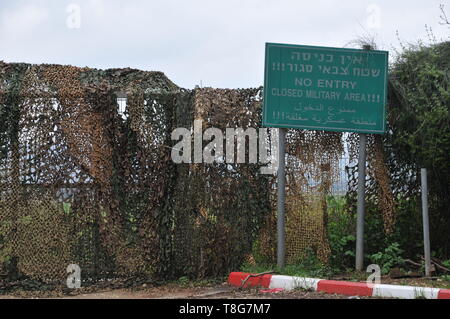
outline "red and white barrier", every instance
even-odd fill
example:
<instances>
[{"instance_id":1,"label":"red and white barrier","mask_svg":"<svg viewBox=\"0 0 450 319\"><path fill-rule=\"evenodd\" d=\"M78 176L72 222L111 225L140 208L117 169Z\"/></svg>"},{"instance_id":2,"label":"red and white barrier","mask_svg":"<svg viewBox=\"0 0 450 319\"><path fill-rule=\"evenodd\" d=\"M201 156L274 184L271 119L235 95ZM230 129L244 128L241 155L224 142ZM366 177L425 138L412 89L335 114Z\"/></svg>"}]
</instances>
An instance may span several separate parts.
<instances>
[{"instance_id":1,"label":"red and white barrier","mask_svg":"<svg viewBox=\"0 0 450 319\"><path fill-rule=\"evenodd\" d=\"M233 272L229 275L228 282L231 286L241 287L245 280L245 285L242 287L259 287L272 289L279 288L286 290L301 289L309 289L313 291L321 291L326 293L347 295L354 296L366 296L385 297L413 299L419 298L434 299L450 299L450 289L446 289L397 285L375 284L370 284L363 282L351 282L343 281L325 280L314 278L298 277L266 274L261 276L253 277L248 277L250 273Z\"/></svg>"}]
</instances>

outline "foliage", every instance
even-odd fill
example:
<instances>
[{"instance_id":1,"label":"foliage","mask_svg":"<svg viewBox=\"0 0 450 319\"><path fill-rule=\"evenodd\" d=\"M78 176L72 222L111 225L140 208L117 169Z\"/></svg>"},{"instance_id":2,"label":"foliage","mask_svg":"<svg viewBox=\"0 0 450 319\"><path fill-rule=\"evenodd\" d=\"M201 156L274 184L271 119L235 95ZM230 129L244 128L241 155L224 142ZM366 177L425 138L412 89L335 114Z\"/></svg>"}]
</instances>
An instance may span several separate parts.
<instances>
[{"instance_id":1,"label":"foliage","mask_svg":"<svg viewBox=\"0 0 450 319\"><path fill-rule=\"evenodd\" d=\"M401 255L404 251L400 248L398 243L392 243L386 248L384 250L374 254L370 255L369 258L372 263L377 264L381 267L382 274L388 274L393 267L402 266L405 262Z\"/></svg>"},{"instance_id":2,"label":"foliage","mask_svg":"<svg viewBox=\"0 0 450 319\"><path fill-rule=\"evenodd\" d=\"M408 205L407 201L412 201L419 196L419 169L424 167L428 169L429 204L432 247L440 247L442 256L448 256L450 252L450 205L448 199L450 195L450 167L449 163L450 141L450 42L445 42L426 47L422 45L405 47L392 66L390 74L389 97L388 132L385 137L385 147L391 173L393 177L393 190L401 201L400 205ZM415 242L417 238L407 238ZM415 214L411 209L410 214Z\"/></svg>"},{"instance_id":3,"label":"foliage","mask_svg":"<svg viewBox=\"0 0 450 319\"><path fill-rule=\"evenodd\" d=\"M337 196L328 196L327 202L328 208L328 234L331 251L330 263L335 269L344 270L351 267L354 263L355 249L355 221L354 214L348 213L345 209L345 197Z\"/></svg>"},{"instance_id":4,"label":"foliage","mask_svg":"<svg viewBox=\"0 0 450 319\"><path fill-rule=\"evenodd\" d=\"M297 262L286 265L283 269L278 268L275 264L256 264L244 263L241 267L241 271L249 273L260 273L270 271L274 271L278 274L290 276L308 277L329 278L339 270L333 268L328 265L321 262L317 257L315 252L311 249L308 249L304 258L298 260Z\"/></svg>"},{"instance_id":5,"label":"foliage","mask_svg":"<svg viewBox=\"0 0 450 319\"><path fill-rule=\"evenodd\" d=\"M241 265L240 269L242 272L251 273L260 273L269 271L273 271L276 269L276 265L275 265L268 263L261 263L255 264L253 263L245 262Z\"/></svg>"},{"instance_id":6,"label":"foliage","mask_svg":"<svg viewBox=\"0 0 450 319\"><path fill-rule=\"evenodd\" d=\"M187 287L190 281L189 277L183 276L179 278L177 282L180 286L185 287Z\"/></svg>"},{"instance_id":7,"label":"foliage","mask_svg":"<svg viewBox=\"0 0 450 319\"><path fill-rule=\"evenodd\" d=\"M446 260L442 262L442 265L445 267L450 268L450 260Z\"/></svg>"},{"instance_id":8,"label":"foliage","mask_svg":"<svg viewBox=\"0 0 450 319\"><path fill-rule=\"evenodd\" d=\"M333 273L335 269L332 269L329 265L322 262L318 257L316 253L313 249L309 248L306 251L305 256L297 261L297 262L290 265L287 265L284 269L280 270L283 274L291 276L319 277L330 277Z\"/></svg>"},{"instance_id":9,"label":"foliage","mask_svg":"<svg viewBox=\"0 0 450 319\"><path fill-rule=\"evenodd\" d=\"M388 239L389 242L397 242L404 251L403 255L405 258L416 259L417 255L423 254L423 238L422 217L419 196L408 198L400 197L397 199L395 232Z\"/></svg>"}]
</instances>

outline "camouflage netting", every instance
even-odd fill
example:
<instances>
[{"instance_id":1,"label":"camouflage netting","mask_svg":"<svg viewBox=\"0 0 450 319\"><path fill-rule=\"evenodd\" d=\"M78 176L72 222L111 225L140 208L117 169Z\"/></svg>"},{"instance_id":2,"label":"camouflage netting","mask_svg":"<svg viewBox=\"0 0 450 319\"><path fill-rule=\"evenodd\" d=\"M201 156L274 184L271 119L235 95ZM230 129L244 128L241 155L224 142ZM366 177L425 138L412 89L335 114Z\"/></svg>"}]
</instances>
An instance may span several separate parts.
<instances>
[{"instance_id":1,"label":"camouflage netting","mask_svg":"<svg viewBox=\"0 0 450 319\"><path fill-rule=\"evenodd\" d=\"M169 152L160 146L169 144L174 110L172 93L180 90L160 72L144 72L128 69L102 71L68 66L48 65L6 64L2 63L0 67L1 82L0 127L1 144L0 169L0 254L5 270L14 268L21 275L45 281L58 280L67 276L66 267L71 263L79 264L85 276L103 277L109 274L123 275L154 272L159 264L161 239L157 231L160 223L158 210L165 199L171 166L168 160ZM130 96L130 118L125 122L118 112L116 94L123 91Z\"/></svg>"},{"instance_id":2,"label":"camouflage netting","mask_svg":"<svg viewBox=\"0 0 450 319\"><path fill-rule=\"evenodd\" d=\"M261 126L262 88L233 90L217 89L184 90L174 84L161 73L126 69L99 70L56 65L7 64L0 61L0 275L11 280L26 277L38 280L65 283L67 266L72 263L80 265L83 279L144 276L155 278L201 277L219 275L238 269L244 261L274 261L276 245L276 180L274 176L259 174L260 164L175 164L171 159L172 146L171 133L177 126L192 129L194 119L203 119L203 128L257 128ZM312 248L323 263L329 259L330 249L327 239L327 196L339 176L339 162L344 150L344 140L341 133L289 130L287 136L287 258L289 263L298 261ZM370 161L376 179L383 182L379 190L387 231L392 225L391 199L389 189L384 186L388 178L383 167L382 151L377 151ZM119 111L118 98L127 95L125 112ZM376 138L371 145L379 150Z\"/></svg>"},{"instance_id":3,"label":"camouflage netting","mask_svg":"<svg viewBox=\"0 0 450 319\"><path fill-rule=\"evenodd\" d=\"M366 153L367 152L366 192L366 201L372 202L377 205L377 210L382 214L383 228L386 235L391 234L394 230L396 220L395 215L395 204L394 193L392 189L393 182L392 179L392 174L389 169L384 151L382 139L381 135L374 134L368 136ZM347 167L349 189L347 193L347 204L351 207L349 211L356 211L358 175L358 169L357 164L359 144L359 135L355 133L351 133L346 137L350 159L350 163L354 164ZM402 188L406 190L404 184Z\"/></svg>"}]
</instances>

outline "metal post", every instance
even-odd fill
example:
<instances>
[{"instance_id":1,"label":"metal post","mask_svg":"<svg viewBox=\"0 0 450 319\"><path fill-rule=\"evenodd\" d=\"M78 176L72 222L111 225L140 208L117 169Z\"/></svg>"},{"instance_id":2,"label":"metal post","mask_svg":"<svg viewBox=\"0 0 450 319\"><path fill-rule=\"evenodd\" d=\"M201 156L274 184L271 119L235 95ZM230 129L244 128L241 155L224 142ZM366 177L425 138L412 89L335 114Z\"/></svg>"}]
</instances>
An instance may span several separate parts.
<instances>
[{"instance_id":1,"label":"metal post","mask_svg":"<svg viewBox=\"0 0 450 319\"><path fill-rule=\"evenodd\" d=\"M365 201L365 181L366 173L365 175L366 163L366 151L367 135L364 133L359 133L359 147L358 170L357 207L357 224L356 247L356 271L362 271L364 266L364 243ZM373 50L373 46L367 44L362 46L364 50Z\"/></svg>"},{"instance_id":2,"label":"metal post","mask_svg":"<svg viewBox=\"0 0 450 319\"><path fill-rule=\"evenodd\" d=\"M280 269L284 268L285 262L285 178L285 141L286 129L282 128L279 128L279 132L278 165L278 170L277 175L278 187L277 210L278 208L277 223L277 264Z\"/></svg>"},{"instance_id":3,"label":"metal post","mask_svg":"<svg viewBox=\"0 0 450 319\"><path fill-rule=\"evenodd\" d=\"M422 204L423 226L424 246L425 268L426 277L430 277L431 273L430 245L429 230L428 204L427 191L427 172L426 168L421 168L421 192Z\"/></svg>"},{"instance_id":4,"label":"metal post","mask_svg":"<svg viewBox=\"0 0 450 319\"><path fill-rule=\"evenodd\" d=\"M365 184L366 152L366 145L367 135L363 133L359 133L359 148L358 169L357 208L357 225L356 248L356 271L363 271L364 261L364 226L365 204Z\"/></svg>"}]
</instances>

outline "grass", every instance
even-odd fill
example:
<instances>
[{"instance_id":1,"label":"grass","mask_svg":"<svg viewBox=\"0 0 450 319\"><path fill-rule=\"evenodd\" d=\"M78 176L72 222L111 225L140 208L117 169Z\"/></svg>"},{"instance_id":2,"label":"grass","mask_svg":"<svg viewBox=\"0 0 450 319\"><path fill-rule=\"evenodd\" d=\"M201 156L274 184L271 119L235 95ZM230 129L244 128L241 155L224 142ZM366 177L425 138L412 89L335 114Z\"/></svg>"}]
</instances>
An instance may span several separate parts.
<instances>
[{"instance_id":1,"label":"grass","mask_svg":"<svg viewBox=\"0 0 450 319\"><path fill-rule=\"evenodd\" d=\"M327 266L321 265L316 266L318 267L311 267L299 264L288 265L281 269L274 265L254 265L244 264L240 271L251 273L260 273L268 271L274 271L278 274L282 275L299 277L320 278L324 279L331 278L335 274L331 268Z\"/></svg>"}]
</instances>

